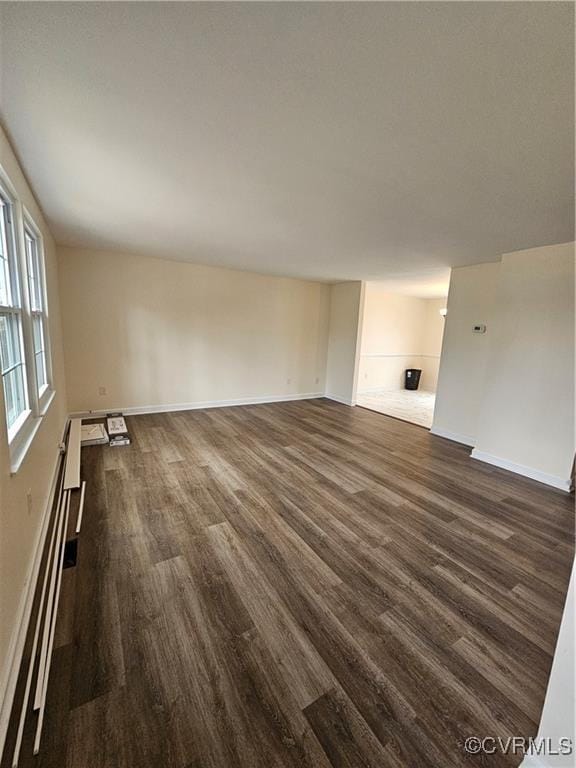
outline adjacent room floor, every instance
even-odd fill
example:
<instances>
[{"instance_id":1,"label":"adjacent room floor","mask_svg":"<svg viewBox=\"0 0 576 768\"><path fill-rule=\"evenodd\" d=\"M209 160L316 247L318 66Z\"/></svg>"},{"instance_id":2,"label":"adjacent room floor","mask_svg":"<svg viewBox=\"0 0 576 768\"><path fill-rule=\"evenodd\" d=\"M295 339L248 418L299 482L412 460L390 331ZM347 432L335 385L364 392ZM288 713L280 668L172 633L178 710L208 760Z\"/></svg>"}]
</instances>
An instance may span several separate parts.
<instances>
[{"instance_id":1,"label":"adjacent room floor","mask_svg":"<svg viewBox=\"0 0 576 768\"><path fill-rule=\"evenodd\" d=\"M466 449L404 422L322 400L131 417L132 446L83 448L83 473L88 485L77 567L66 570L40 758L31 759L32 722L28 724L21 765L42 768L235 768L370 766L377 768L453 767L479 764L463 751L467 735L532 736L536 734L573 557L573 499L566 494L470 459ZM483 755L483 766L518 766L521 756Z\"/></svg>"},{"instance_id":2,"label":"adjacent room floor","mask_svg":"<svg viewBox=\"0 0 576 768\"><path fill-rule=\"evenodd\" d=\"M420 390L414 391L401 389L397 390L382 389L365 393L359 393L357 397L357 404L363 407L428 428L432 426L435 402L435 393Z\"/></svg>"}]
</instances>

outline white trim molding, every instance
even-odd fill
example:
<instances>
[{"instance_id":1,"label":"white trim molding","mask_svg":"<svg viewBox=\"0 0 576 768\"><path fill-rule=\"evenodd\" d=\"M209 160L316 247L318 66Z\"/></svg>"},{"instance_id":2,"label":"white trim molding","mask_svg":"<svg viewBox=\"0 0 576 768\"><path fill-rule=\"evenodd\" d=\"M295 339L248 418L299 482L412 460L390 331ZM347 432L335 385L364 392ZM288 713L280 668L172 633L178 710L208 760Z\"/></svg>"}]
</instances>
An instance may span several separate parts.
<instances>
[{"instance_id":1,"label":"white trim molding","mask_svg":"<svg viewBox=\"0 0 576 768\"><path fill-rule=\"evenodd\" d=\"M338 403L352 407L356 406L356 403L349 399L344 398L334 395L328 394L326 393L323 397Z\"/></svg>"},{"instance_id":2,"label":"white trim molding","mask_svg":"<svg viewBox=\"0 0 576 768\"><path fill-rule=\"evenodd\" d=\"M412 358L417 357L424 358L439 359L441 355L437 354L409 353L361 353L360 357L367 358L405 358L407 357Z\"/></svg>"},{"instance_id":3,"label":"white trim molding","mask_svg":"<svg viewBox=\"0 0 576 768\"><path fill-rule=\"evenodd\" d=\"M430 434L440 437L459 443L471 448L473 447L475 440L473 437L453 432L433 426L430 430Z\"/></svg>"},{"instance_id":4,"label":"white trim molding","mask_svg":"<svg viewBox=\"0 0 576 768\"><path fill-rule=\"evenodd\" d=\"M27 635L45 543L50 517L55 495L61 454L58 453L53 469L47 503L42 514L42 518L34 546L33 553L28 569L16 620L15 628L12 635L6 662L6 676L2 683L0 691L0 756L2 753L11 713Z\"/></svg>"},{"instance_id":5,"label":"white trim molding","mask_svg":"<svg viewBox=\"0 0 576 768\"><path fill-rule=\"evenodd\" d=\"M281 395L259 396L226 400L204 401L197 401L188 403L166 404L142 406L120 406L103 409L90 410L74 412L69 415L69 419L105 415L111 412L120 412L126 415L137 415L203 409L272 403L276 403L330 397L321 392L305 393Z\"/></svg>"},{"instance_id":6,"label":"white trim molding","mask_svg":"<svg viewBox=\"0 0 576 768\"><path fill-rule=\"evenodd\" d=\"M380 393L385 394L402 392L407 391L415 391L413 390L406 390L404 386L386 387L381 385L379 386L365 388L357 391L357 395L362 395L374 393ZM419 388L418 393L435 394L437 393L435 391L427 390Z\"/></svg>"},{"instance_id":7,"label":"white trim molding","mask_svg":"<svg viewBox=\"0 0 576 768\"><path fill-rule=\"evenodd\" d=\"M527 477L547 485L569 492L571 487L571 479L558 476L546 473L534 468L529 467L504 459L474 448L471 454L472 458Z\"/></svg>"},{"instance_id":8,"label":"white trim molding","mask_svg":"<svg viewBox=\"0 0 576 768\"><path fill-rule=\"evenodd\" d=\"M372 393L379 392L383 394L386 394L390 392L398 392L403 391L403 387L397 387L394 389L390 388L386 388L382 386L375 386L377 387L372 387L360 389L357 391L357 395L359 396Z\"/></svg>"}]
</instances>

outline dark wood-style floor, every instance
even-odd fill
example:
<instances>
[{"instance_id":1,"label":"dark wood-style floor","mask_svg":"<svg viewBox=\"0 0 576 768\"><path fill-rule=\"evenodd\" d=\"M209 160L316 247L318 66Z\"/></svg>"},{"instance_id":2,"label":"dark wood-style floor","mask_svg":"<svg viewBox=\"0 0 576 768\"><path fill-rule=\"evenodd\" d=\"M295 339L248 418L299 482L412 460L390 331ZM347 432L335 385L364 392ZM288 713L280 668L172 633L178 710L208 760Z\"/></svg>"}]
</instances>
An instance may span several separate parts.
<instances>
[{"instance_id":1,"label":"dark wood-style floor","mask_svg":"<svg viewBox=\"0 0 576 768\"><path fill-rule=\"evenodd\" d=\"M244 768L367 766L393 768L519 765L521 756L468 756L462 745L467 736L536 735L574 551L572 497L470 459L467 448L430 435L426 430L362 409L320 400L133 417L128 420L134 443L127 448L84 448L82 470L89 483L77 567L66 571L41 756L31 761L26 743L20 765L56 768Z\"/></svg>"}]
</instances>

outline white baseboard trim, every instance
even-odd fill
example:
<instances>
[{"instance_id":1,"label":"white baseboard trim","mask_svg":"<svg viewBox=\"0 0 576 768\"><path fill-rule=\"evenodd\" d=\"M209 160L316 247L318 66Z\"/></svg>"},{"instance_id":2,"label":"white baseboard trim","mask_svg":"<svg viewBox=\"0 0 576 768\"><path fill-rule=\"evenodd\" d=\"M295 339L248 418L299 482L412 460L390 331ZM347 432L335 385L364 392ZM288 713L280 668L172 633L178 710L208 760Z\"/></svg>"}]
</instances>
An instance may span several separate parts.
<instances>
[{"instance_id":1,"label":"white baseboard trim","mask_svg":"<svg viewBox=\"0 0 576 768\"><path fill-rule=\"evenodd\" d=\"M375 393L380 393L384 395L391 393L392 394L406 391L404 386L390 387L385 387L379 386L377 387L367 388L357 391L357 396L368 395ZM416 391L420 394L436 394L435 391L420 388Z\"/></svg>"},{"instance_id":2,"label":"white baseboard trim","mask_svg":"<svg viewBox=\"0 0 576 768\"><path fill-rule=\"evenodd\" d=\"M0 756L3 751L26 640L29 624L45 542L51 510L53 505L60 460L59 452L53 467L48 500L43 511L40 525L34 545L33 554L28 569L18 610L15 628L12 635L7 657L6 668L7 672L0 691ZM65 435L67 421L63 431Z\"/></svg>"},{"instance_id":3,"label":"white baseboard trim","mask_svg":"<svg viewBox=\"0 0 576 768\"><path fill-rule=\"evenodd\" d=\"M357 391L357 396L366 395L376 392L386 393L390 392L394 393L395 392L403 391L404 387L400 386L394 388L390 387L386 388L382 386L375 386L377 387L366 388Z\"/></svg>"},{"instance_id":4,"label":"white baseboard trim","mask_svg":"<svg viewBox=\"0 0 576 768\"><path fill-rule=\"evenodd\" d=\"M504 459L474 448L471 454L472 458L527 477L542 483L559 489L568 492L570 491L571 482L570 478L564 478L543 472L539 470Z\"/></svg>"},{"instance_id":5,"label":"white baseboard trim","mask_svg":"<svg viewBox=\"0 0 576 768\"><path fill-rule=\"evenodd\" d=\"M338 397L340 396L332 395L327 393L323 396L326 398L345 405L352 407L357 403L349 399Z\"/></svg>"},{"instance_id":6,"label":"white baseboard trim","mask_svg":"<svg viewBox=\"0 0 576 768\"><path fill-rule=\"evenodd\" d=\"M143 406L122 406L74 412L70 414L69 418L86 418L105 415L112 412L120 412L126 415L140 415L158 413L237 406L287 402L301 400L321 398L325 396L322 392L280 395L258 396L228 400L200 401L186 403L166 404Z\"/></svg>"},{"instance_id":7,"label":"white baseboard trim","mask_svg":"<svg viewBox=\"0 0 576 768\"><path fill-rule=\"evenodd\" d=\"M382 353L361 353L360 357L367 358L415 358L438 359L440 358L440 355L417 353L394 354Z\"/></svg>"},{"instance_id":8,"label":"white baseboard trim","mask_svg":"<svg viewBox=\"0 0 576 768\"><path fill-rule=\"evenodd\" d=\"M473 437L453 432L432 426L430 433L436 436L440 437L471 447L474 445L475 440Z\"/></svg>"}]
</instances>

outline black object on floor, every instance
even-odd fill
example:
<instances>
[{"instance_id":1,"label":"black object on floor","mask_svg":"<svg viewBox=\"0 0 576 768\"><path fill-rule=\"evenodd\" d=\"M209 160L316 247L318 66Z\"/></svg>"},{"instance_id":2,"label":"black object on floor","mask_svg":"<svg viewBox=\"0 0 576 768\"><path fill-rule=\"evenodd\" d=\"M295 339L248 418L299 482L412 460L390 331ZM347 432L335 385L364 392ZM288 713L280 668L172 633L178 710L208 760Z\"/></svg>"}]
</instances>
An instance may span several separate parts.
<instances>
[{"instance_id":1,"label":"black object on floor","mask_svg":"<svg viewBox=\"0 0 576 768\"><path fill-rule=\"evenodd\" d=\"M411 368L405 370L405 390L418 390L419 384L420 379L422 371L421 369L415 369Z\"/></svg>"},{"instance_id":2,"label":"black object on floor","mask_svg":"<svg viewBox=\"0 0 576 768\"><path fill-rule=\"evenodd\" d=\"M63 568L65 569L76 566L77 559L78 543L78 539L77 538L69 540L65 544L64 553Z\"/></svg>"}]
</instances>

